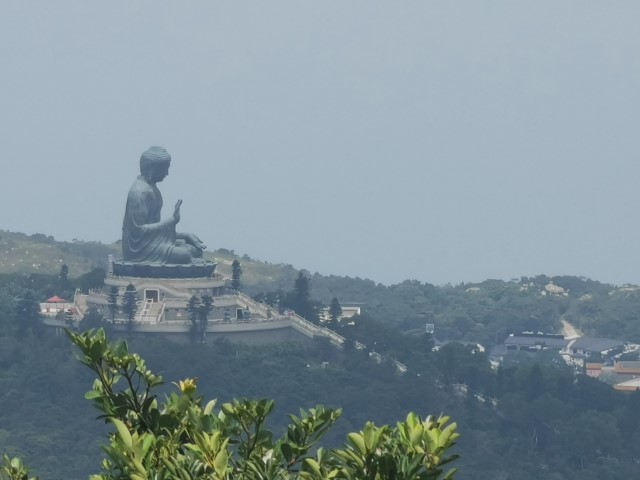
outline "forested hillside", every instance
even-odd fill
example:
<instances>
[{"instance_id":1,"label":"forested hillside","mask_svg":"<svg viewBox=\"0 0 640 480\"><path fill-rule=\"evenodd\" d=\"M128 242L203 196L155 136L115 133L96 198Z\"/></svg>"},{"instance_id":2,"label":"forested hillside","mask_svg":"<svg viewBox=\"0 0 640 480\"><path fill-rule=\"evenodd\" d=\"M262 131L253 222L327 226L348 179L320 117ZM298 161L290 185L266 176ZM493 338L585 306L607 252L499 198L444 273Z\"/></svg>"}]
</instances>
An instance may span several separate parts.
<instances>
[{"instance_id":1,"label":"forested hillside","mask_svg":"<svg viewBox=\"0 0 640 480\"><path fill-rule=\"evenodd\" d=\"M640 343L640 324L637 320L640 304L640 288L636 286L614 286L589 279L569 276L550 277L541 275L508 281L488 280L478 283L463 283L456 285L434 285L413 280L387 286L367 279L322 275L301 270L310 280L312 301L327 307L334 296L343 304L356 304L361 306L366 316L392 326L395 331L404 332L423 328L426 323L435 323L437 339L478 341L488 345L501 342L511 332L530 331L556 332L560 330L560 316L564 316L587 335L612 337ZM117 258L120 252L118 243L107 245L96 242L59 242L42 234L27 235L0 230L0 274L16 274L23 279L28 277L33 289L40 293L40 298L62 292L56 280L43 285L49 275L58 276L62 266L67 265L69 278L80 278L72 287L89 288L95 284L99 269L106 269L107 255L112 254ZM242 267L242 291L263 300L270 294L273 299L292 289L300 270L285 264L273 264L253 259L246 255L237 255L231 250L219 249L204 255L218 263L217 271L231 278L232 262L237 259ZM550 293L544 288L551 284L562 289L564 294Z\"/></svg>"},{"instance_id":2,"label":"forested hillside","mask_svg":"<svg viewBox=\"0 0 640 480\"><path fill-rule=\"evenodd\" d=\"M559 331L561 318L568 319L586 332L629 340L640 339L637 317L640 296L634 287L617 287L574 277L534 277L512 282L490 280L477 284L435 286L414 281L388 286L361 279L307 274L313 306L327 305L334 296L342 303L360 303L363 312L353 325L335 325L344 335L368 344L386 358L380 365L350 343L341 351L324 342L253 347L220 340L208 345L174 343L157 336L131 338L131 350L140 352L152 369L161 373L168 382L188 377L200 377L204 396L227 401L235 397L274 398L277 404L272 427L277 433L287 422L286 414L320 403L345 409L328 442L340 445L346 432L361 429L366 420L391 424L412 410L422 414L446 412L458 422L461 436L456 452L461 454L459 479L619 479L634 478L640 458L640 393L621 394L603 383L575 372L553 354L509 354L498 369L491 368L487 352L511 331ZM67 339L37 324L23 325L20 313L26 297L41 301L49 295L97 286L105 271L88 266L82 270L64 256L63 265L69 264L68 278L62 283L59 266L48 274L23 270L0 275L0 450L23 457L43 479L83 478L97 471L101 454L99 447L105 428L83 396L91 387L92 378L75 359ZM270 265L225 250L216 252L220 270L230 273L233 260L238 259L242 265L241 290L263 299L289 299L299 273L290 266ZM457 340L432 351L434 338L424 333L424 323L434 323L437 340ZM389 360L400 359L409 369L401 375ZM477 349L476 342L488 347L485 353ZM176 388L168 383L165 392Z\"/></svg>"}]
</instances>

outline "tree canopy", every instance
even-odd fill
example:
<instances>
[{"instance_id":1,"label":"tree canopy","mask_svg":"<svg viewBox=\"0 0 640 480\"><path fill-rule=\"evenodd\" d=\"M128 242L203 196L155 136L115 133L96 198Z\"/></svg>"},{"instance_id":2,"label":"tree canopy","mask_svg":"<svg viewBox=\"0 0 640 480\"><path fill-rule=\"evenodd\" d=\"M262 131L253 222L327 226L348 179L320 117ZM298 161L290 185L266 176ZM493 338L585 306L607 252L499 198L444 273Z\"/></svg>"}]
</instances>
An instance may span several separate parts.
<instances>
[{"instance_id":1,"label":"tree canopy","mask_svg":"<svg viewBox=\"0 0 640 480\"><path fill-rule=\"evenodd\" d=\"M241 286L241 281L242 269L239 261L236 258L232 263L232 278L231 285L234 290L239 290Z\"/></svg>"},{"instance_id":2,"label":"tree canopy","mask_svg":"<svg viewBox=\"0 0 640 480\"><path fill-rule=\"evenodd\" d=\"M412 413L394 427L367 422L360 431L349 433L343 448L325 450L319 442L340 416L341 410L321 406L301 411L299 416L289 414L290 422L284 435L277 439L265 426L275 404L271 399L252 400L238 399L218 406L216 400L205 401L197 392L197 379L189 378L174 383L176 389L161 403L155 391L163 382L162 377L153 373L138 354L130 353L126 341L108 342L103 329L81 333L66 332L80 351L79 359L97 377L91 390L85 396L102 412L101 416L115 428L108 435L109 442L104 448L107 456L102 463L102 472L91 476L91 480L196 479L278 479L297 478L305 480L338 479L452 479L456 469L445 470L447 464L456 459L449 451L457 440L456 425L443 416L422 418ZM21 460L5 456L0 476L9 480L27 480L28 472Z\"/></svg>"}]
</instances>

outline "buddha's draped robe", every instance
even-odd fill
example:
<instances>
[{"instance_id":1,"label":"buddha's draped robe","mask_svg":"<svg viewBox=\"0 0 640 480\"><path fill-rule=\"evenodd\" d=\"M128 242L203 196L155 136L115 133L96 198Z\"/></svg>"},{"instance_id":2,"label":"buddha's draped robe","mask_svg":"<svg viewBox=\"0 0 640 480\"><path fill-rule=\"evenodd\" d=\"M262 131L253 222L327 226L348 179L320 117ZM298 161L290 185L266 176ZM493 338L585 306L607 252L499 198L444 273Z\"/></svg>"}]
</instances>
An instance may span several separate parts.
<instances>
[{"instance_id":1,"label":"buddha's draped robe","mask_svg":"<svg viewBox=\"0 0 640 480\"><path fill-rule=\"evenodd\" d=\"M136 262L169 263L176 238L175 224L169 218L163 222L160 217L163 201L160 191L155 185L151 185L139 176L134 182L128 195L123 224L122 247L124 261Z\"/></svg>"}]
</instances>

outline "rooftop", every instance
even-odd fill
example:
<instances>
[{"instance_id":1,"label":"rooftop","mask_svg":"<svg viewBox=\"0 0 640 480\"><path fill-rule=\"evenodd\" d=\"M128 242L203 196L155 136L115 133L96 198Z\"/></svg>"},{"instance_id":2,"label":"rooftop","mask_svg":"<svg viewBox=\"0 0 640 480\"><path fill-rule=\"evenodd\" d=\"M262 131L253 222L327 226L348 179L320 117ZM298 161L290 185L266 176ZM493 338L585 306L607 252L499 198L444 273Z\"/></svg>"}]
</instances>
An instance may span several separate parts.
<instances>
[{"instance_id":1,"label":"rooftop","mask_svg":"<svg viewBox=\"0 0 640 480\"><path fill-rule=\"evenodd\" d=\"M561 336L551 337L547 335L528 335L524 336L520 335L514 335L506 338L504 344L507 345L532 346L543 346L555 348L562 348L566 347L569 341Z\"/></svg>"},{"instance_id":2,"label":"rooftop","mask_svg":"<svg viewBox=\"0 0 640 480\"><path fill-rule=\"evenodd\" d=\"M631 380L627 381L614 385L615 390L630 391L634 391L640 389L640 378L638 378Z\"/></svg>"},{"instance_id":3,"label":"rooftop","mask_svg":"<svg viewBox=\"0 0 640 480\"><path fill-rule=\"evenodd\" d=\"M624 345L623 341L605 338L598 338L580 337L572 344L571 348L576 349L585 350L595 352L603 352Z\"/></svg>"},{"instance_id":4,"label":"rooftop","mask_svg":"<svg viewBox=\"0 0 640 480\"><path fill-rule=\"evenodd\" d=\"M640 373L640 361L619 361L615 363L614 367L616 371L629 372L627 373L636 372Z\"/></svg>"}]
</instances>

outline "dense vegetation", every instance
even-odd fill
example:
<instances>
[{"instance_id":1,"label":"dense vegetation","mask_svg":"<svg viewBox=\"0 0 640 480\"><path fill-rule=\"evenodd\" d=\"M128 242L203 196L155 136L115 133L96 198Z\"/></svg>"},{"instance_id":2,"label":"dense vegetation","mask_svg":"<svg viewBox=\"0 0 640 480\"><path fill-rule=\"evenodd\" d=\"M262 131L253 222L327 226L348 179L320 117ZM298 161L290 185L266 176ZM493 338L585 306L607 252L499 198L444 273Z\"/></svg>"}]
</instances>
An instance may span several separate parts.
<instances>
[{"instance_id":1,"label":"dense vegetation","mask_svg":"<svg viewBox=\"0 0 640 480\"><path fill-rule=\"evenodd\" d=\"M538 277L509 282L491 280L477 284L435 286L413 281L387 287L367 280L306 274L310 306L329 305L334 296L343 304L361 302L364 312L354 325L336 326L348 337L364 342L389 359L400 359L410 370L400 375L391 362L377 363L350 343L342 352L323 342L252 347L220 340L208 345L181 345L159 337L132 338L130 344L167 379L199 377L201 395L225 402L238 397L275 399L275 407L269 427L279 436L287 425L286 413L321 404L343 408L343 415L326 439L329 446L340 447L347 432L359 430L368 419L378 424L394 424L409 412L446 412L456 419L461 436L454 452L461 453L459 478L570 479L633 478L640 460L640 393L622 394L587 376L578 375L552 354L509 354L499 369L491 369L487 352L508 333L526 330L559 331L561 319L568 319L588 334L640 341L640 323L637 318L640 296L634 287L621 288L575 277ZM25 458L44 479L82 478L95 471L100 457L99 443L105 428L94 421L92 411L83 396L93 380L74 360L68 341L50 331L23 326L19 306L29 294L38 301L60 291L61 270L50 273L8 273L0 276L0 449ZM295 301L297 271L287 266L276 266L239 257L243 272L240 288L248 294ZM100 270L75 271L69 266L68 289L81 288L79 275L87 273L86 286L101 276ZM437 340L455 340L468 343L448 343L435 352L431 348L435 339L424 333L424 323L435 323ZM231 268L235 255L227 251L218 252L220 269ZM552 282L566 294L549 293L544 288ZM483 353L475 346L476 342L488 348Z\"/></svg>"},{"instance_id":2,"label":"dense vegetation","mask_svg":"<svg viewBox=\"0 0 640 480\"><path fill-rule=\"evenodd\" d=\"M269 399L254 400L240 399L217 406L215 399L206 403L197 390L197 379L189 378L173 384L179 389L160 402L155 390L163 384L162 377L152 372L138 354L130 353L126 341L108 342L103 329L77 334L67 331L72 342L80 351L79 360L97 376L92 388L86 395L116 431L110 434L101 474L91 476L92 480L200 479L219 480L289 479L296 478L307 480L380 478L404 480L453 478L456 469L445 471L444 466L458 457L448 452L458 437L456 425L443 416L422 418L412 413L395 427L377 426L368 421L359 432L349 432L345 448L327 449L320 447L321 440L340 417L341 411L319 405L289 417L289 423L281 437L276 440L266 424L275 402ZM10 460L6 455L0 477L10 480L25 480L28 474L19 459Z\"/></svg>"},{"instance_id":3,"label":"dense vegetation","mask_svg":"<svg viewBox=\"0 0 640 480\"><path fill-rule=\"evenodd\" d=\"M269 427L278 437L286 430L286 412L297 412L299 407L311 408L318 403L343 408L343 416L327 436L327 446L340 447L347 432L360 429L369 419L377 424L393 424L410 412L448 412L457 420L462 437L455 451L461 454L459 478L574 478L577 470L583 478L628 478L635 472L640 438L637 411L640 406L640 394L623 395L586 376L577 376L551 359L543 366L531 362L530 357L508 359L507 365L495 372L489 368L486 356L470 347L452 342L437 352L425 353L422 365L413 364L409 373L400 376L391 365L378 365L357 349L340 352L324 344L251 347L219 341L211 345L182 346L157 337L132 339L132 344L163 377L175 379L193 376L200 379L199 394L225 402L237 397L274 398L275 407ZM92 379L76 362L64 336L45 335L40 339L29 335L21 340L6 336L2 338L2 360L0 418L2 446L11 455L21 455L45 479L81 478L96 471L104 429L92 419L97 415L82 396L91 387ZM175 388L168 384L161 391L168 393Z\"/></svg>"}]
</instances>

